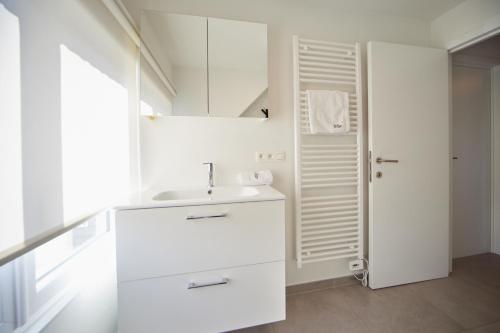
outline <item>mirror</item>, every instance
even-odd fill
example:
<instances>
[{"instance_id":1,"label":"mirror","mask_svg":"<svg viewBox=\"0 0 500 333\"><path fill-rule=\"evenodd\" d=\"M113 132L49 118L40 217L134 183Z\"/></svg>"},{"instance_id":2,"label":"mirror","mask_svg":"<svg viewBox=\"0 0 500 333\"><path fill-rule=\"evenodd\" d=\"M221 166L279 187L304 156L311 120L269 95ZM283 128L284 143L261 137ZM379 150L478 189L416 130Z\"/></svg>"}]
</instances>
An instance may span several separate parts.
<instances>
[{"instance_id":1,"label":"mirror","mask_svg":"<svg viewBox=\"0 0 500 333\"><path fill-rule=\"evenodd\" d=\"M267 108L267 90L268 86L267 75L267 30L266 25L246 22L242 22L222 19L208 18L208 53L209 75L209 108L210 116L235 117L262 117L261 109Z\"/></svg>"},{"instance_id":2,"label":"mirror","mask_svg":"<svg viewBox=\"0 0 500 333\"><path fill-rule=\"evenodd\" d=\"M141 20L141 110L142 114L157 113L164 115L205 116L208 112L207 100L208 96L207 46L207 19L203 17L170 14L153 11L144 11ZM148 110L148 106L154 109L152 111Z\"/></svg>"},{"instance_id":3,"label":"mirror","mask_svg":"<svg viewBox=\"0 0 500 333\"><path fill-rule=\"evenodd\" d=\"M143 11L141 16L140 31L142 41L141 50L141 114L151 116L163 115L184 116L247 117L265 118L264 110L268 110L267 53L267 26L262 24L196 16L173 14L155 11Z\"/></svg>"}]
</instances>

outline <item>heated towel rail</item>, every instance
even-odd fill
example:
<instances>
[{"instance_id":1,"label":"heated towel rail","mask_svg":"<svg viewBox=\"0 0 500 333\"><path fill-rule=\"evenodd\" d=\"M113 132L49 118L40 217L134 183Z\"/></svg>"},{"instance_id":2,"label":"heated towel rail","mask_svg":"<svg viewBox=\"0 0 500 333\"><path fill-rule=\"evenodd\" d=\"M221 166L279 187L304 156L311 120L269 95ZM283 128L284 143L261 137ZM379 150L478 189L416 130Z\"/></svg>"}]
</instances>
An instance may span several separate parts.
<instances>
[{"instance_id":1,"label":"heated towel rail","mask_svg":"<svg viewBox=\"0 0 500 333\"><path fill-rule=\"evenodd\" d=\"M363 258L363 162L362 158L363 148L363 136L360 49L359 43L351 44L306 39L293 36L294 67L295 156L296 255L299 269L303 264L343 258ZM310 131L306 92L309 89L339 90L349 92L350 132L340 135L313 135Z\"/></svg>"}]
</instances>

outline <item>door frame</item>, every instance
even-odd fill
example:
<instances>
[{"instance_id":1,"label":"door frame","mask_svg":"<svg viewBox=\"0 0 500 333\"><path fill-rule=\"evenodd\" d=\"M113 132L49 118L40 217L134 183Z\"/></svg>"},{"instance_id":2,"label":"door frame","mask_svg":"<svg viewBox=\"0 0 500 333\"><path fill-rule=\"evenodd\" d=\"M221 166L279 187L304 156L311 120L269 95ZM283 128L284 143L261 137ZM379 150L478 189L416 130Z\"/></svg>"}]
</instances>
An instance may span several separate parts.
<instances>
[{"instance_id":1,"label":"door frame","mask_svg":"<svg viewBox=\"0 0 500 333\"><path fill-rule=\"evenodd\" d=\"M490 118L491 122L490 149L491 162L490 180L491 184L490 193L490 227L491 233L490 246L491 252L495 253L495 244L500 243L500 239L496 239L495 234L495 222L498 218L500 227L500 216L495 216L495 198L494 194L500 190L495 191L494 176L495 166L495 130L500 132L500 128L495 128L495 108L500 107L494 103L494 67L489 67L490 75ZM453 62L452 58L453 54L465 48L472 46L497 35L500 35L500 27L496 27L484 33L478 33L464 41L448 48L449 58L449 90L450 138L450 151L453 151L453 89L452 85L453 73ZM453 253L453 208L454 202L450 199L450 231L449 244L450 246L449 271L452 272ZM453 164L450 162L450 198L452 198L453 190Z\"/></svg>"},{"instance_id":2,"label":"door frame","mask_svg":"<svg viewBox=\"0 0 500 333\"><path fill-rule=\"evenodd\" d=\"M447 48L449 53L454 53L458 51L478 43L482 41L490 38L496 35L500 34L500 26L499 26L485 32L478 32L469 37L469 34L464 35L462 42L457 42Z\"/></svg>"},{"instance_id":3,"label":"door frame","mask_svg":"<svg viewBox=\"0 0 500 333\"><path fill-rule=\"evenodd\" d=\"M500 216L497 216L495 202L495 194L500 193L500 189L495 187L495 173L496 167L500 167L495 161L495 152L497 145L495 142L495 137L500 135L500 129L495 126L498 115L495 114L500 110L500 105L496 105L495 100L495 73L494 69L500 65L496 65L489 69L490 73L490 116L491 126L490 130L491 134L490 140L491 150L490 154L491 162L490 180L491 180L490 196L491 234L491 238L490 251L493 253L500 254L500 239L497 239L496 235L497 233L496 229L500 227Z\"/></svg>"},{"instance_id":4,"label":"door frame","mask_svg":"<svg viewBox=\"0 0 500 333\"><path fill-rule=\"evenodd\" d=\"M498 153L499 147L497 142L495 145L495 137L500 137L500 126L495 126L500 124L500 98L495 98L495 88L500 89L500 65L496 65L490 69L491 83L491 121L492 119L491 130L492 135L491 138L491 147L492 151L491 156L491 177L492 181L491 192L491 217L492 221L491 232L492 232L491 239L491 251L496 254L500 255L500 217L498 204L500 197L500 187L496 186L495 181L495 170L499 169L500 167L495 161L497 158L500 162L500 156L495 155L495 149ZM494 70L497 68L498 73L496 75ZM498 196L497 200L494 199Z\"/></svg>"}]
</instances>

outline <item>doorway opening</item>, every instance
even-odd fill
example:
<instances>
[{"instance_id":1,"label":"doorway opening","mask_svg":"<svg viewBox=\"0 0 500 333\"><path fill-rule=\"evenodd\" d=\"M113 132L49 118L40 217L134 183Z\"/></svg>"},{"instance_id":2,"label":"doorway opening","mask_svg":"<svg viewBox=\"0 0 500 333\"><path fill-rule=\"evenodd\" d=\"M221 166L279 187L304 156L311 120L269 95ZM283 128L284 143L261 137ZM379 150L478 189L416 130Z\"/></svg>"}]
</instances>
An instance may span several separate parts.
<instances>
[{"instance_id":1,"label":"doorway opening","mask_svg":"<svg viewBox=\"0 0 500 333\"><path fill-rule=\"evenodd\" d=\"M500 254L500 212L499 208L500 190L500 51L500 35L497 35L452 53L452 157L452 208L451 229L452 255L453 259L491 252Z\"/></svg>"}]
</instances>

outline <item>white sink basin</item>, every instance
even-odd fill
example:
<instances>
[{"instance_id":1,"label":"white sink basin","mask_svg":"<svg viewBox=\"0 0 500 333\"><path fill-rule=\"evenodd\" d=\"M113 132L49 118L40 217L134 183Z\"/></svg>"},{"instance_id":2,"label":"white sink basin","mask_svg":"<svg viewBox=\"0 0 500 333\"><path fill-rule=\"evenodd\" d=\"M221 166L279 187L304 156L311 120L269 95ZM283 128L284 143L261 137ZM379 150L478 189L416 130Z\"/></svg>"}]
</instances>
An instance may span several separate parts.
<instances>
[{"instance_id":1,"label":"white sink basin","mask_svg":"<svg viewBox=\"0 0 500 333\"><path fill-rule=\"evenodd\" d=\"M249 186L234 185L230 186L217 186L212 189L212 194L209 196L207 187L161 189L154 188L132 194L121 203L114 206L115 210L127 210L151 208L189 206L208 205L250 202L277 200L284 200L285 196L270 186L266 185L256 186Z\"/></svg>"},{"instance_id":2,"label":"white sink basin","mask_svg":"<svg viewBox=\"0 0 500 333\"><path fill-rule=\"evenodd\" d=\"M153 196L153 200L158 201L162 201L207 200L232 199L230 198L238 199L252 197L256 196L260 193L258 188L245 186L237 186L233 187L216 187L212 188L212 193L208 194L208 188L200 189L172 190L161 192Z\"/></svg>"}]
</instances>

